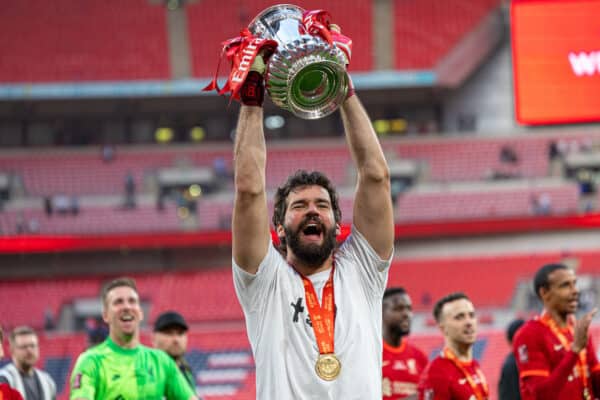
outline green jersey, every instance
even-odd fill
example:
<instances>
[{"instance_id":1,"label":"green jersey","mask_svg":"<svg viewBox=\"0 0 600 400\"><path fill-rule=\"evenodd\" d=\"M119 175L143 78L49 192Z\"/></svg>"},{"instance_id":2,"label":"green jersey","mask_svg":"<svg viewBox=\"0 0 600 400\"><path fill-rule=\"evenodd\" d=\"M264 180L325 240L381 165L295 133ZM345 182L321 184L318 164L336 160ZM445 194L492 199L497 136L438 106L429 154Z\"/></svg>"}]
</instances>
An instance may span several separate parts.
<instances>
[{"instance_id":1,"label":"green jersey","mask_svg":"<svg viewBox=\"0 0 600 400\"><path fill-rule=\"evenodd\" d=\"M113 342L109 337L106 341L86 351L79 356L73 371L70 382L70 399L105 400L189 400L194 394L173 360L163 351L149 348L140 344L135 349L124 349Z\"/></svg>"}]
</instances>

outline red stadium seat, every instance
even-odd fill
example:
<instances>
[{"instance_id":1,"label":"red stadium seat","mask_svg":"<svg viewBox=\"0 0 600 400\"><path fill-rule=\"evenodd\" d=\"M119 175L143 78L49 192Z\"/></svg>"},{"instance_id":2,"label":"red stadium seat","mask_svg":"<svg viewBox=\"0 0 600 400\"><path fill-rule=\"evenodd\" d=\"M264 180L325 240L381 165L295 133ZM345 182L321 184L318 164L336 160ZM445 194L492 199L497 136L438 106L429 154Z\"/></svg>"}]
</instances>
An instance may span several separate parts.
<instances>
[{"instance_id":1,"label":"red stadium seat","mask_svg":"<svg viewBox=\"0 0 600 400\"><path fill-rule=\"evenodd\" d=\"M0 21L0 52L3 56L0 82L52 82L117 80L170 79L169 54L167 44L166 9L160 5L152 5L146 0L130 0L123 2L107 2L103 0L87 0L83 2L75 0L57 0L50 2L42 0L24 0L3 4Z\"/></svg>"},{"instance_id":2,"label":"red stadium seat","mask_svg":"<svg viewBox=\"0 0 600 400\"><path fill-rule=\"evenodd\" d=\"M452 49L461 39L473 29L489 12L500 4L500 0L479 0L466 2L458 0L449 0L442 2L434 0L421 0L417 1L394 1L394 20L395 68L401 70L426 69L433 69Z\"/></svg>"},{"instance_id":3,"label":"red stadium seat","mask_svg":"<svg viewBox=\"0 0 600 400\"><path fill-rule=\"evenodd\" d=\"M201 1L187 5L188 26L194 77L213 77L221 51L221 43L227 39L238 36L240 31L248 25L255 16L265 9L273 5L273 1L263 0L247 0L242 3L235 3L211 1ZM371 3L363 1L329 1L325 3L314 0L298 0L293 3L306 9L325 9L331 13L334 22L341 26L344 33L353 39L354 46L350 67L350 71L370 71L373 67L371 50L372 46L372 20ZM228 74L229 68L226 66L220 71L224 74Z\"/></svg>"}]
</instances>

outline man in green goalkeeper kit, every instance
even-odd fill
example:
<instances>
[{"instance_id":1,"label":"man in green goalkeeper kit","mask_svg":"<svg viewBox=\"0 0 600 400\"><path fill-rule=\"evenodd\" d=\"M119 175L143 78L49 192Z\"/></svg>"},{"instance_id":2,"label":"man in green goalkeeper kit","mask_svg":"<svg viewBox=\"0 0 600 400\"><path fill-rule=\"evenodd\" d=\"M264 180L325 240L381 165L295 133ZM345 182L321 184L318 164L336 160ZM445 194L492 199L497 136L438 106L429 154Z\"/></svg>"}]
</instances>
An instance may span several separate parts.
<instances>
[{"instance_id":1,"label":"man in green goalkeeper kit","mask_svg":"<svg viewBox=\"0 0 600 400\"><path fill-rule=\"evenodd\" d=\"M70 400L106 400L110 399L127 400L196 400L196 397L178 369L174 361L163 351L149 348L140 344L139 337L139 324L144 319L135 282L127 278L120 278L109 283L102 292L103 310L103 318L109 327L109 337L102 343L88 350L79 356L70 380Z\"/></svg>"}]
</instances>

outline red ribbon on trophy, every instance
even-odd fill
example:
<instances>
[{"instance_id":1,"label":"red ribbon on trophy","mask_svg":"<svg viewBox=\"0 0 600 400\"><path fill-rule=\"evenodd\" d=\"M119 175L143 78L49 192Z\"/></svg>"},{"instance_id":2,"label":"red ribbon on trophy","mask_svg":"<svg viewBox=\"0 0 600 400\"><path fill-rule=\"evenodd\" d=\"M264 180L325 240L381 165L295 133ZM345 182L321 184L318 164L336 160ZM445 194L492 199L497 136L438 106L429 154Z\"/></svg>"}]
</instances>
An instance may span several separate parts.
<instances>
[{"instance_id":1,"label":"red ribbon on trophy","mask_svg":"<svg viewBox=\"0 0 600 400\"><path fill-rule=\"evenodd\" d=\"M257 55L262 51L266 63L278 46L276 41L262 38L252 34L246 27L238 37L227 40L222 43L222 51L214 78L202 91L209 91L216 90L220 96L229 92L232 99L239 101L240 97L239 92ZM304 11L302 24L307 33L320 37L331 45L335 45L343 51L349 63L351 55L352 39L340 34L330 23L330 14L323 10ZM221 62L224 56L230 61L231 69L228 79L223 88L219 88L217 80Z\"/></svg>"},{"instance_id":2,"label":"red ribbon on trophy","mask_svg":"<svg viewBox=\"0 0 600 400\"><path fill-rule=\"evenodd\" d=\"M344 52L349 63L351 58L352 46L352 40L348 37L340 33L338 27L330 22L331 18L330 13L324 10L314 10L310 11L305 11L303 15L303 24L308 33L315 36L319 36L331 45L335 44L338 48Z\"/></svg>"},{"instance_id":3,"label":"red ribbon on trophy","mask_svg":"<svg viewBox=\"0 0 600 400\"><path fill-rule=\"evenodd\" d=\"M241 30L241 36L222 42L223 47L215 75L213 79L203 90L208 91L216 90L221 95L230 92L231 98L240 101L239 91L249 72L253 62L259 52L264 48L266 51L265 59L277 48L277 41L265 39L252 35L248 29ZM228 79L223 88L219 88L217 80L221 62L225 55L231 64L231 71Z\"/></svg>"}]
</instances>

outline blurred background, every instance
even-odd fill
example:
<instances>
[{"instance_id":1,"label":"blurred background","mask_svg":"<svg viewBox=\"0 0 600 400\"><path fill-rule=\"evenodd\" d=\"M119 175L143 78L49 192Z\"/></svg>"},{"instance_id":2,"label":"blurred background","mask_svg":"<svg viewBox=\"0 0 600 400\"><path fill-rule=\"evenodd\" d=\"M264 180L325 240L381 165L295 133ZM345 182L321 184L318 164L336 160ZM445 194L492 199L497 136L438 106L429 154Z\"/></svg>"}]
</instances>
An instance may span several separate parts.
<instances>
[{"instance_id":1,"label":"blurred background","mask_svg":"<svg viewBox=\"0 0 600 400\"><path fill-rule=\"evenodd\" d=\"M191 325L189 356L201 394L208 400L254 399L254 364L231 278L232 143L239 104L201 90L215 74L223 40L236 36L259 12L275 3L262 0L24 0L2 3L0 23L0 322L6 330L26 323L40 332L41 358L39 365L55 378L63 400L68 398L68 377L76 358L103 329L99 291L104 281L126 274L136 278L146 314L143 342L149 345L150 326L161 312L172 308L182 313ZM600 220L596 192L600 168L600 46L600 1L402 0L294 1L305 9L326 9L354 42L350 73L382 144L391 168L396 227L396 249L388 286L404 286L412 297L414 310L412 341L433 356L443 344L430 312L434 302L443 295L460 289L471 297L478 311L481 332L474 352L488 378L493 400L502 359L510 351L503 332L513 317L528 317L540 311L531 287L532 273L545 262L562 261L578 270L582 311L596 304L600 282ZM339 113L313 122L299 119L265 101L265 131L268 149L267 184L270 194L296 168L319 169L338 185L346 233L351 219L355 175L344 140ZM595 324L591 334L598 341L600 330Z\"/></svg>"}]
</instances>

